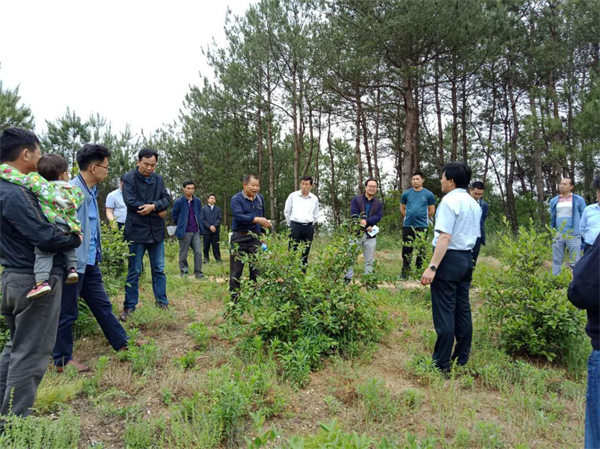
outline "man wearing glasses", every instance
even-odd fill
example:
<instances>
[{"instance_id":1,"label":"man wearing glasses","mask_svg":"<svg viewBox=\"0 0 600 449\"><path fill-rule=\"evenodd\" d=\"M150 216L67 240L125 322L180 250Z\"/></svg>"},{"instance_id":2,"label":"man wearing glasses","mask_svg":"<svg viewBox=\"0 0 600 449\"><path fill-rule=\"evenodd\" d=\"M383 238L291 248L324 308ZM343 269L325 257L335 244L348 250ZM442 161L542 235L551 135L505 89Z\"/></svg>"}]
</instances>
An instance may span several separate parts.
<instances>
[{"instance_id":1,"label":"man wearing glasses","mask_svg":"<svg viewBox=\"0 0 600 449\"><path fill-rule=\"evenodd\" d=\"M100 218L97 200L97 186L108 176L110 152L105 146L94 144L86 144L77 152L77 161L80 171L79 175L69 183L82 189L86 199L78 209L78 217L82 225L83 239L81 246L76 250L79 280L77 284L64 286L56 341L53 352L53 360L58 371L62 371L67 364L72 366L80 372L89 371L89 367L73 359L73 331L72 327L78 316L78 296L82 297L93 314L110 344L117 351L127 348L128 340L127 334L112 311L112 305L105 290L99 263L102 258Z\"/></svg>"},{"instance_id":2,"label":"man wearing glasses","mask_svg":"<svg viewBox=\"0 0 600 449\"><path fill-rule=\"evenodd\" d=\"M139 298L138 287L144 253L148 251L151 266L153 290L157 306L163 309L168 309L168 301L166 293L165 256L164 242L165 236L165 220L166 212L171 202L171 197L166 188L161 176L155 173L158 157L158 152L147 148L141 150L138 154L137 168L123 176L123 198L128 210L125 226L125 239L130 242L129 272L126 279L124 309L121 320L126 321L131 313L135 311Z\"/></svg>"}]
</instances>

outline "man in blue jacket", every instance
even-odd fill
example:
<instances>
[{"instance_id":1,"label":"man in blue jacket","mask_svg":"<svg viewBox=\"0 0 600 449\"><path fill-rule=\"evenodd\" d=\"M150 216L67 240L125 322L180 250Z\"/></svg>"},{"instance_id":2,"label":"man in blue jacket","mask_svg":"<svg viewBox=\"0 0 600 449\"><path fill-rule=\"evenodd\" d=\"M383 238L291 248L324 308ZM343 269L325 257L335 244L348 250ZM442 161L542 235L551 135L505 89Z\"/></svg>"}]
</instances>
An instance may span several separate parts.
<instances>
[{"instance_id":1,"label":"man in blue jacket","mask_svg":"<svg viewBox=\"0 0 600 449\"><path fill-rule=\"evenodd\" d=\"M361 246L364 256L364 273L367 275L372 273L375 259L376 239L376 235L371 235L373 228L383 217L383 203L375 197L378 186L378 182L370 177L365 184L365 193L354 197L351 203L351 214L353 218L360 220L360 225L362 229L362 234L357 243ZM353 266L347 272L344 279L347 284L352 280L354 272Z\"/></svg>"},{"instance_id":2,"label":"man in blue jacket","mask_svg":"<svg viewBox=\"0 0 600 449\"><path fill-rule=\"evenodd\" d=\"M168 309L168 301L166 291L166 276L164 272L165 260L164 242L165 238L165 220L166 212L171 202L171 197L166 188L161 176L155 173L158 160L158 153L152 149L144 148L138 154L137 168L123 176L123 198L128 210L125 227L125 239L130 242L129 268L125 288L124 311L120 318L125 322L135 309L139 300L139 277L141 273L144 253L148 251L151 266L153 290L157 306L163 309Z\"/></svg>"},{"instance_id":3,"label":"man in blue jacket","mask_svg":"<svg viewBox=\"0 0 600 449\"><path fill-rule=\"evenodd\" d=\"M194 182L190 180L183 183L183 191L184 195L177 199L174 203L172 214L173 221L177 224L176 235L179 240L179 261L180 273L183 277L188 275L188 263L187 259L190 246L192 247L194 258L194 273L196 278L200 279L204 277L202 270L202 250L201 239L202 229L201 200L194 196L195 188Z\"/></svg>"},{"instance_id":4,"label":"man in blue jacket","mask_svg":"<svg viewBox=\"0 0 600 449\"><path fill-rule=\"evenodd\" d=\"M485 185L480 181L472 182L469 192L471 196L479 205L481 207L482 213L480 224L480 236L477 240L472 252L474 269L475 267L479 256L481 245L485 245L486 241L485 232L485 222L488 215L489 206L486 201L482 198L485 190Z\"/></svg>"},{"instance_id":5,"label":"man in blue jacket","mask_svg":"<svg viewBox=\"0 0 600 449\"><path fill-rule=\"evenodd\" d=\"M81 237L71 233L65 234L57 227L46 219L34 194L21 186L0 178L0 264L3 268L2 277L2 292L0 311L10 331L10 339L6 344L0 356L0 415L5 416L12 414L25 417L31 413L38 387L46 371L50 354L54 345L61 304L61 297L65 273L63 252L81 246ZM26 175L36 171L41 154L38 138L30 131L18 128L9 128L0 133L0 163L8 165ZM35 259L34 246L48 253L55 253L54 262L49 281L53 290L41 299L27 299L26 295L35 281L33 269ZM0 433L5 421L0 420Z\"/></svg>"},{"instance_id":6,"label":"man in blue jacket","mask_svg":"<svg viewBox=\"0 0 600 449\"><path fill-rule=\"evenodd\" d=\"M105 289L99 263L102 259L101 233L99 207L96 196L98 185L108 176L110 152L106 147L94 144L86 144L77 152L77 162L81 173L69 183L81 188L85 196L85 200L79 208L77 214L82 226L83 242L76 252L79 279L77 285L64 285L56 342L52 356L56 367L61 372L67 364L74 366L80 372L89 371L89 367L73 359L73 326L78 316L78 297L82 297L93 314L110 344L117 351L124 349L129 344L126 332L112 311L112 305Z\"/></svg>"},{"instance_id":7,"label":"man in blue jacket","mask_svg":"<svg viewBox=\"0 0 600 449\"><path fill-rule=\"evenodd\" d=\"M234 195L231 199L232 225L230 265L230 275L229 288L232 300L236 300L240 284L240 279L243 273L244 264L238 256L245 254L255 254L261 245L259 236L263 233L263 229L271 229L271 222L265 218L265 199L259 192L260 187L258 177L250 174L243 177L243 190ZM258 270L250 263L250 280L255 281L258 275Z\"/></svg>"},{"instance_id":8,"label":"man in blue jacket","mask_svg":"<svg viewBox=\"0 0 600 449\"><path fill-rule=\"evenodd\" d=\"M585 310L587 314L588 322L586 326L586 331L591 340L592 351L588 361L588 378L586 400L585 431L585 441L584 448L589 449L600 449L600 235L573 269L573 279L569 287L568 298L577 308Z\"/></svg>"},{"instance_id":9,"label":"man in blue jacket","mask_svg":"<svg viewBox=\"0 0 600 449\"><path fill-rule=\"evenodd\" d=\"M565 247L569 249L571 263L576 263L579 259L581 255L581 245L580 220L586 206L585 200L580 196L573 193L574 186L572 178L563 178L559 185L560 194L550 200L550 205L551 227L557 231L558 233L553 242L553 262L552 273L555 275L560 275L564 257Z\"/></svg>"},{"instance_id":10,"label":"man in blue jacket","mask_svg":"<svg viewBox=\"0 0 600 449\"><path fill-rule=\"evenodd\" d=\"M207 202L208 204L202 208L203 236L203 242L204 262L209 263L209 252L211 245L212 247L214 257L217 262L222 262L219 244L220 232L220 226L222 218L221 209L215 205L216 201L216 195L212 193L208 195Z\"/></svg>"}]
</instances>

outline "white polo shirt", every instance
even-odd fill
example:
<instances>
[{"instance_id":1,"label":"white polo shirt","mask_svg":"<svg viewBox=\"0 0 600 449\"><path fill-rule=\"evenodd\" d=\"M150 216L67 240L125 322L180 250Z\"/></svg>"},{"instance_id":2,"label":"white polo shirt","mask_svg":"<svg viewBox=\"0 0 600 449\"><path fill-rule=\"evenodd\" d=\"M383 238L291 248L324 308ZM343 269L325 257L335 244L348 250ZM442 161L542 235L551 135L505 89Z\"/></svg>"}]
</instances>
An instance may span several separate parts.
<instances>
[{"instance_id":1,"label":"white polo shirt","mask_svg":"<svg viewBox=\"0 0 600 449\"><path fill-rule=\"evenodd\" d=\"M480 227L480 223L482 212L481 208L465 189L460 188L456 188L444 196L436 212L436 219L434 231L434 238L432 243L435 248L439 237L440 232L451 234L451 239L448 248L450 250L471 250L475 245L477 238L481 236Z\"/></svg>"},{"instance_id":2,"label":"white polo shirt","mask_svg":"<svg viewBox=\"0 0 600 449\"><path fill-rule=\"evenodd\" d=\"M287 199L285 205L284 214L289 227L292 221L305 224L308 223L316 223L319 215L319 202L317 196L311 193L310 193L305 198L300 189L290 194Z\"/></svg>"}]
</instances>

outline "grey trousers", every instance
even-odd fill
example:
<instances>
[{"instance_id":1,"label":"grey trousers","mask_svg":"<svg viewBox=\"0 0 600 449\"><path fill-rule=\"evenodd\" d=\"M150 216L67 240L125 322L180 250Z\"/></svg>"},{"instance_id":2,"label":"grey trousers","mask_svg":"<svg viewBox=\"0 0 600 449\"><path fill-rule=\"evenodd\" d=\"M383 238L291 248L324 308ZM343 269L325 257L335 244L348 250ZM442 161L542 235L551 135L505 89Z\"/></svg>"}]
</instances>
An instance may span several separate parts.
<instances>
[{"instance_id":1,"label":"grey trousers","mask_svg":"<svg viewBox=\"0 0 600 449\"><path fill-rule=\"evenodd\" d=\"M49 279L50 273L53 267L54 253L47 253L43 252L36 247L35 250L35 260L34 267L35 281L36 283L50 280ZM77 268L77 262L76 249L63 252L65 260L65 264L67 271L72 268ZM66 232L70 232L70 227L65 223L56 223L58 228Z\"/></svg>"},{"instance_id":2,"label":"grey trousers","mask_svg":"<svg viewBox=\"0 0 600 449\"><path fill-rule=\"evenodd\" d=\"M188 263L187 259L189 250L191 245L194 255L194 274L202 274L202 246L200 232L194 233L186 233L183 238L179 238L179 262L180 272L184 274L188 274Z\"/></svg>"},{"instance_id":3,"label":"grey trousers","mask_svg":"<svg viewBox=\"0 0 600 449\"><path fill-rule=\"evenodd\" d=\"M370 274L373 272L373 268L375 259L376 242L377 238L367 238L366 232L356 243L362 247L364 258L364 274ZM354 268L350 267L345 275L345 279L352 279L354 274Z\"/></svg>"},{"instance_id":4,"label":"grey trousers","mask_svg":"<svg viewBox=\"0 0 600 449\"><path fill-rule=\"evenodd\" d=\"M553 257L552 255L553 263L552 271L553 275L560 275L565 251L565 248L569 250L570 262L574 263L578 262L581 256L581 236L570 236L560 235L554 239L552 246Z\"/></svg>"},{"instance_id":5,"label":"grey trousers","mask_svg":"<svg viewBox=\"0 0 600 449\"><path fill-rule=\"evenodd\" d=\"M26 296L34 282L34 275L9 272L3 272L2 277L2 298L0 304L0 313L4 316L10 331L10 339L0 356L0 415L6 415L12 411L15 415L26 417L31 413L38 387L46 371L56 338L63 285L63 276L51 274L49 280L52 291L40 299L27 299Z\"/></svg>"},{"instance_id":6,"label":"grey trousers","mask_svg":"<svg viewBox=\"0 0 600 449\"><path fill-rule=\"evenodd\" d=\"M35 260L34 267L35 281L36 283L50 280L49 279L51 270L53 266L54 256L56 254L43 252L36 247L35 248ZM65 265L67 271L73 268L77 269L77 261L76 250L73 249L68 251L63 252L65 259Z\"/></svg>"}]
</instances>

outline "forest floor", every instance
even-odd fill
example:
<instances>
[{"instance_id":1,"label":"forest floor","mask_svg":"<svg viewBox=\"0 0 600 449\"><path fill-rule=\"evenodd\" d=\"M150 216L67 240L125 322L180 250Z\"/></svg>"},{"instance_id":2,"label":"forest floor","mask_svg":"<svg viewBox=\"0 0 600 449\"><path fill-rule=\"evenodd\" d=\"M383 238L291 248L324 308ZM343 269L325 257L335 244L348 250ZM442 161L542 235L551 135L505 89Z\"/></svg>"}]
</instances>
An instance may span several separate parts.
<instances>
[{"instance_id":1,"label":"forest floor","mask_svg":"<svg viewBox=\"0 0 600 449\"><path fill-rule=\"evenodd\" d=\"M507 355L491 344L480 316L480 301L476 276L471 296L475 329L470 363L447 379L428 367L428 362L435 340L428 290L415 281L388 282L376 290L361 290L362 294L375 296L391 322L391 330L377 346L356 358L331 357L319 371L312 373L304 388L296 388L278 375L266 377L264 391L255 404L245 404L247 410L270 410L263 429L274 427L280 436L263 447L320 447L318 436L332 427L379 441L383 437L401 447L484 448L574 448L583 446L585 371L574 371L564 364ZM37 415L56 421L68 407L79 421L79 448L204 447L214 445L208 435L199 435L174 418L198 399L198 393L224 387L220 379L248 380L268 376L260 370L263 356L256 354L252 360L238 348L240 339L223 330L228 327L224 315L229 265L212 262L204 266L205 280L179 277L175 244L167 249L168 294L171 305L168 313L155 308L148 269L140 283L141 304L126 327L136 339L145 341L127 361L113 352L94 321L81 326L74 357L94 368L88 373L49 371L42 382L36 404ZM261 435L248 414L236 414L235 403L222 413L228 413L229 437L217 443L217 447L247 447L243 437ZM398 275L401 263L400 250L378 250L379 270L388 275ZM188 327L194 323L203 323L208 334L206 347L200 350ZM168 445L158 443L161 421L175 436ZM498 261L484 255L479 264L489 270L500 270ZM123 296L114 297L115 311L121 307ZM387 447L383 444L360 446L360 442L351 447ZM247 370L253 365L260 367L255 373ZM188 414L187 423L199 419Z\"/></svg>"}]
</instances>

